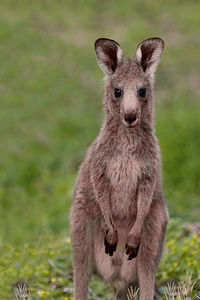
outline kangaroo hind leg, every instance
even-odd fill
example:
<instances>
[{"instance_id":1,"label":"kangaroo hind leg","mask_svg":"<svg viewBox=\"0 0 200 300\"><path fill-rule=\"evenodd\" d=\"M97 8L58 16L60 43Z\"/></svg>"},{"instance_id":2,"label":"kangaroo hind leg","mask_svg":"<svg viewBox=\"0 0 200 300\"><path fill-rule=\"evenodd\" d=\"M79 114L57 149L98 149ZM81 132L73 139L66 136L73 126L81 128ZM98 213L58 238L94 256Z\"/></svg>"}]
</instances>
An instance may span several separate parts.
<instances>
[{"instance_id":1,"label":"kangaroo hind leg","mask_svg":"<svg viewBox=\"0 0 200 300\"><path fill-rule=\"evenodd\" d=\"M74 294L74 300L88 300L88 286L91 273L91 266L92 248L91 239L88 233L88 226L89 222L88 217L85 212L82 208L82 206L79 206L79 202L74 202L72 206L70 214L70 221L71 235L73 255L74 279L74 285L75 289Z\"/></svg>"},{"instance_id":2,"label":"kangaroo hind leg","mask_svg":"<svg viewBox=\"0 0 200 300\"><path fill-rule=\"evenodd\" d=\"M165 233L168 219L168 214L164 203L154 200L153 199L149 214L145 223L144 228L142 232L140 247L137 259L137 271L139 279L140 293L140 300L153 300L155 293L155 273L162 253L164 238Z\"/></svg>"}]
</instances>

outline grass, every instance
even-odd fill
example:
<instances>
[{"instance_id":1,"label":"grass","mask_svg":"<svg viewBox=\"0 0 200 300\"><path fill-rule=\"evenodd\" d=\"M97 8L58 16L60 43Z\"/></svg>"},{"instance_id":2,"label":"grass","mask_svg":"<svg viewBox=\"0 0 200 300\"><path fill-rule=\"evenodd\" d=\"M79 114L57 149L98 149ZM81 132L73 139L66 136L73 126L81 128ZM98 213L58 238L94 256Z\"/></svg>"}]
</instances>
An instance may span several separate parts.
<instances>
[{"instance_id":1,"label":"grass","mask_svg":"<svg viewBox=\"0 0 200 300\"><path fill-rule=\"evenodd\" d=\"M72 300L73 285L72 278L72 262L71 243L70 238L65 235L57 235L42 236L36 240L19 247L14 247L7 243L1 244L0 269L0 299L12 299L19 289L25 287L29 290L30 299L53 299ZM157 274L156 280L161 293L160 299L165 299L165 295L169 295L167 299L172 299L172 291L176 291L176 293L182 293L187 290L187 296L194 297L200 289L200 258L198 254L200 250L200 238L196 234L191 235L184 229L183 222L179 219L171 219L167 232L166 241L164 252ZM93 275L90 285L89 300L94 300L94 294L101 299L111 300L115 297L104 282ZM134 289L129 289L128 299L134 299L136 292Z\"/></svg>"},{"instance_id":2,"label":"grass","mask_svg":"<svg viewBox=\"0 0 200 300\"><path fill-rule=\"evenodd\" d=\"M26 245L33 245L46 236L59 240L69 235L68 215L72 197L75 178L79 166L89 145L98 133L103 117L101 100L103 96L103 74L97 65L93 45L94 40L99 37L109 37L118 41L124 50L125 56L130 57L135 55L135 48L141 40L150 36L160 36L166 41L166 48L158 71L155 89L156 103L156 128L162 151L163 163L163 177L165 193L171 216L190 221L197 221L199 217L200 174L199 149L199 136L200 128L199 115L200 109L199 96L200 61L199 57L200 47L198 38L199 34L199 13L200 5L198 1L174 0L173 3L160 1L106 1L102 2L89 0L75 2L71 1L45 1L37 0L32 3L24 0L16 1L8 0L0 3L0 88L1 98L0 121L0 146L1 150L0 165L0 237L2 258L10 249L23 249ZM25 262L18 260L18 267L23 269ZM44 248L47 249L48 241L44 238Z\"/></svg>"}]
</instances>

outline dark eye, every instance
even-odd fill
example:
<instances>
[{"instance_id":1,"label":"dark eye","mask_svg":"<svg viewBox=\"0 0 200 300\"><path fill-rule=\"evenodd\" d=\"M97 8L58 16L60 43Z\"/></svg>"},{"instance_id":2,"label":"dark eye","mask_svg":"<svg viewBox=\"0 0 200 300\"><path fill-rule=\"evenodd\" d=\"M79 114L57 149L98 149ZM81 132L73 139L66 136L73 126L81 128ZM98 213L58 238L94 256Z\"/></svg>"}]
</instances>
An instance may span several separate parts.
<instances>
[{"instance_id":1,"label":"dark eye","mask_svg":"<svg viewBox=\"0 0 200 300\"><path fill-rule=\"evenodd\" d=\"M138 90L138 94L139 98L144 99L145 99L146 95L146 88L141 88Z\"/></svg>"},{"instance_id":2,"label":"dark eye","mask_svg":"<svg viewBox=\"0 0 200 300\"><path fill-rule=\"evenodd\" d=\"M122 90L117 88L114 89L114 94L115 98L120 98L122 94Z\"/></svg>"}]
</instances>

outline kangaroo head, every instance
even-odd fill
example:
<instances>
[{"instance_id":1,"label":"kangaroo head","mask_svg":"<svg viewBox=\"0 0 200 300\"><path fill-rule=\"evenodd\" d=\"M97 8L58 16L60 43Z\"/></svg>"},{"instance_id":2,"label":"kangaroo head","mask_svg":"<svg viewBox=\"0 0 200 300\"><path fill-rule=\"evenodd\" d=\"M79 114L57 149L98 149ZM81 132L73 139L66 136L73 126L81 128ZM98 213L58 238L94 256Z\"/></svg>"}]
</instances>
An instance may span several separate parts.
<instances>
[{"instance_id":1,"label":"kangaroo head","mask_svg":"<svg viewBox=\"0 0 200 300\"><path fill-rule=\"evenodd\" d=\"M101 38L96 40L95 45L96 56L100 67L106 75L105 96L105 106L107 114L112 115L112 117L117 117L120 122L127 128L132 128L142 123L152 123L153 105L152 93L153 85L153 78L163 50L164 48L164 41L161 39L156 37L154 38L150 38L145 40L139 44L136 50L136 55L133 59L128 59L123 58L122 50L117 42L109 39Z\"/></svg>"}]
</instances>

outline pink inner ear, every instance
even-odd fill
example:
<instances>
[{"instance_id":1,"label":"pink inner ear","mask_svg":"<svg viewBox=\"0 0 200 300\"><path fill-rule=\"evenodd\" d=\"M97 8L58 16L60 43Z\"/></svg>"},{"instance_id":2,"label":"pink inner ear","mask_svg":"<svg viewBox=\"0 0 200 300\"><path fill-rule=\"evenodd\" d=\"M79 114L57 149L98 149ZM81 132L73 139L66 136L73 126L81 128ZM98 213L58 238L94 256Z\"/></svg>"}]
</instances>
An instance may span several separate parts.
<instances>
[{"instance_id":1,"label":"pink inner ear","mask_svg":"<svg viewBox=\"0 0 200 300\"><path fill-rule=\"evenodd\" d=\"M102 50L103 54L104 52L104 57L103 61L106 65L108 68L112 70L112 72L114 72L117 66L117 47L114 43L113 45L103 45Z\"/></svg>"},{"instance_id":2,"label":"pink inner ear","mask_svg":"<svg viewBox=\"0 0 200 300\"><path fill-rule=\"evenodd\" d=\"M151 65L151 59L154 51L156 47L154 46L156 45L150 44L146 44L148 45L143 44L142 46L141 44L141 49L142 55L141 64L144 71L145 72L147 68Z\"/></svg>"}]
</instances>

